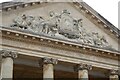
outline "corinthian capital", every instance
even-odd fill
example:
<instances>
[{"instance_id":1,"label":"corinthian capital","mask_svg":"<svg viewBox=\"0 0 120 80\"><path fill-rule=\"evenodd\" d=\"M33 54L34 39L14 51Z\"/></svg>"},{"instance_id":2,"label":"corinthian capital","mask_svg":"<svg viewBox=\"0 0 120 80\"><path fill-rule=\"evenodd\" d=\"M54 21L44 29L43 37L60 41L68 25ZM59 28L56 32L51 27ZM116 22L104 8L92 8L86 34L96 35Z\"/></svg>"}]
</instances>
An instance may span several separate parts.
<instances>
[{"instance_id":1,"label":"corinthian capital","mask_svg":"<svg viewBox=\"0 0 120 80\"><path fill-rule=\"evenodd\" d=\"M75 72L76 71L81 70L91 70L92 68L92 66L91 65L83 64L82 63L77 65L74 67Z\"/></svg>"},{"instance_id":2,"label":"corinthian capital","mask_svg":"<svg viewBox=\"0 0 120 80\"><path fill-rule=\"evenodd\" d=\"M10 57L14 59L15 58L17 58L17 56L16 52L14 52L6 50L1 50L0 53L3 58Z\"/></svg>"},{"instance_id":3,"label":"corinthian capital","mask_svg":"<svg viewBox=\"0 0 120 80\"><path fill-rule=\"evenodd\" d=\"M117 70L112 69L111 71L110 69L110 74L113 75L118 75L119 73L119 71Z\"/></svg>"},{"instance_id":4,"label":"corinthian capital","mask_svg":"<svg viewBox=\"0 0 120 80\"><path fill-rule=\"evenodd\" d=\"M57 59L49 58L43 58L43 63L46 64L57 64L58 62L58 60Z\"/></svg>"}]
</instances>

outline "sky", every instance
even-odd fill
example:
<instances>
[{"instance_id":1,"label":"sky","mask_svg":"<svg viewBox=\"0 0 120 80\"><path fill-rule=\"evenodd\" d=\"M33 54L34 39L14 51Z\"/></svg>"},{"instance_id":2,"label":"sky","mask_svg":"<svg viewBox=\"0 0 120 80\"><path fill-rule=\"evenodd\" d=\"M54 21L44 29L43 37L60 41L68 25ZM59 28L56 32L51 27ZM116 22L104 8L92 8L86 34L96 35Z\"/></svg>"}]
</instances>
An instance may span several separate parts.
<instances>
[{"instance_id":1,"label":"sky","mask_svg":"<svg viewBox=\"0 0 120 80\"><path fill-rule=\"evenodd\" d=\"M85 2L95 10L99 13L110 22L115 26L118 27L118 3L120 0L82 0ZM0 0L0 4L2 2L10 1L11 0Z\"/></svg>"},{"instance_id":2,"label":"sky","mask_svg":"<svg viewBox=\"0 0 120 80\"><path fill-rule=\"evenodd\" d=\"M85 2L99 13L110 22L115 26L118 27L118 3L120 0L84 0L84 2ZM119 26L119 28L120 28L120 27Z\"/></svg>"}]
</instances>

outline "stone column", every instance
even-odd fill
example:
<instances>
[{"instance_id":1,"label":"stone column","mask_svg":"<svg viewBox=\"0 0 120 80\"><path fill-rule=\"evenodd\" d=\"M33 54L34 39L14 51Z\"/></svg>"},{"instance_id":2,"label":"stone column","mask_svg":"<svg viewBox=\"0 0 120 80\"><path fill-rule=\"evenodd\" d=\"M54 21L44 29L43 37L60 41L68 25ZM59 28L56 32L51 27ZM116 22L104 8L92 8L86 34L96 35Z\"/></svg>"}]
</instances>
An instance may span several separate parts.
<instances>
[{"instance_id":1,"label":"stone column","mask_svg":"<svg viewBox=\"0 0 120 80\"><path fill-rule=\"evenodd\" d=\"M110 73L110 80L119 80L118 71L116 70L111 70Z\"/></svg>"},{"instance_id":2,"label":"stone column","mask_svg":"<svg viewBox=\"0 0 120 80\"><path fill-rule=\"evenodd\" d=\"M11 51L1 50L0 53L2 55L2 59L1 70L1 75L2 79L8 78L12 80L13 76L13 59L16 58L17 58L17 54L16 53Z\"/></svg>"},{"instance_id":3,"label":"stone column","mask_svg":"<svg viewBox=\"0 0 120 80\"><path fill-rule=\"evenodd\" d=\"M88 74L88 70L91 70L92 68L92 66L91 65L83 64L79 64L75 66L75 71L79 72L78 73L78 79L81 80L88 80L89 79Z\"/></svg>"},{"instance_id":4,"label":"stone column","mask_svg":"<svg viewBox=\"0 0 120 80\"><path fill-rule=\"evenodd\" d=\"M1 69L2 59L2 55L0 55L0 80L1 80Z\"/></svg>"},{"instance_id":5,"label":"stone column","mask_svg":"<svg viewBox=\"0 0 120 80\"><path fill-rule=\"evenodd\" d=\"M46 80L54 80L54 64L57 64L58 60L57 59L49 58L43 58L43 79Z\"/></svg>"}]
</instances>

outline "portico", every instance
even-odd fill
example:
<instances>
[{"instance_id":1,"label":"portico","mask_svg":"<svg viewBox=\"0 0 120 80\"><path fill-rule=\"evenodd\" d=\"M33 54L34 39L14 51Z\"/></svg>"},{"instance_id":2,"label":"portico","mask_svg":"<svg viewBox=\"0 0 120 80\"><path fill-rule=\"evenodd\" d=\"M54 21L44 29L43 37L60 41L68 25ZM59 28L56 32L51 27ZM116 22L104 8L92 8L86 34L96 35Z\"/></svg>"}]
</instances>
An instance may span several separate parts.
<instances>
[{"instance_id":1,"label":"portico","mask_svg":"<svg viewBox=\"0 0 120 80\"><path fill-rule=\"evenodd\" d=\"M4 52L9 52L11 54L11 51L7 51L4 50L0 52L4 53L2 54L3 58L2 59L2 63L1 74L3 74L5 75L2 75L2 79L5 78L13 78L15 80L18 78L31 78L40 79L42 80L42 78L45 79L49 78L57 80L55 79L59 78L63 78L68 79L68 78L75 79L92 80L96 80L97 77L97 80L105 79L108 80L118 80L118 74L117 74L111 69L107 69L94 66L82 63L78 64L65 61L67 62L63 62L63 61L53 58L49 58L45 57L42 58L38 57L26 56L20 54L16 54L18 55L18 58L15 53L12 51L15 54L13 54L15 59L14 60L14 66L13 63L13 58L9 56L7 56L11 58L6 59L3 54L7 54ZM107 74L110 70L111 74ZM9 62L9 66L8 64ZM14 74L14 78L13 76ZM113 73L115 74L112 74Z\"/></svg>"},{"instance_id":2,"label":"portico","mask_svg":"<svg viewBox=\"0 0 120 80\"><path fill-rule=\"evenodd\" d=\"M9 78L12 80L16 80L20 78L45 80L50 78L51 80L64 79L69 80L67 79L80 80L119 80L119 71L120 51L118 50L119 42L118 44L119 38L119 34L118 29L114 28L105 20L97 14L96 15L95 11L82 2L78 3L79 2L56 2L58 3L50 2L52 3L46 2L31 2L26 3L14 3L18 5L8 6L4 5L2 14L2 20L3 24L0 27L0 31L2 34L0 38L2 40L0 44L0 71L0 75L1 79Z\"/></svg>"}]
</instances>

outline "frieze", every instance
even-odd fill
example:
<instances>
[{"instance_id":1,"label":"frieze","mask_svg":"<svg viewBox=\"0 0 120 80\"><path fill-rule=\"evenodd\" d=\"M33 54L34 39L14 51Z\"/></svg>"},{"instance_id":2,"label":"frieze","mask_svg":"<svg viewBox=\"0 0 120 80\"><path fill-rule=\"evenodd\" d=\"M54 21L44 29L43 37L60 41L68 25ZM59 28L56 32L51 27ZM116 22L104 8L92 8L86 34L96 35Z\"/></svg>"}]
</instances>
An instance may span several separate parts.
<instances>
[{"instance_id":1,"label":"frieze","mask_svg":"<svg viewBox=\"0 0 120 80\"><path fill-rule=\"evenodd\" d=\"M55 11L50 11L49 14L49 19L45 19L44 17L40 16L33 16L24 14L21 16L16 17L13 21L13 24L10 25L10 27L18 28L22 30L26 30L31 31L36 33L41 34L52 37L57 38L63 39L67 40L81 43L90 45L100 47L112 48L112 47L108 42L104 36L99 35L99 33L97 32L89 32L87 31L82 23L83 23L83 19L79 18L77 21L74 17L72 17L71 13L67 10L63 10L60 14L53 12Z\"/></svg>"}]
</instances>

